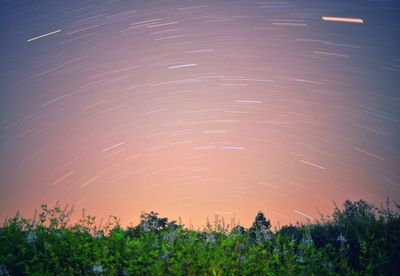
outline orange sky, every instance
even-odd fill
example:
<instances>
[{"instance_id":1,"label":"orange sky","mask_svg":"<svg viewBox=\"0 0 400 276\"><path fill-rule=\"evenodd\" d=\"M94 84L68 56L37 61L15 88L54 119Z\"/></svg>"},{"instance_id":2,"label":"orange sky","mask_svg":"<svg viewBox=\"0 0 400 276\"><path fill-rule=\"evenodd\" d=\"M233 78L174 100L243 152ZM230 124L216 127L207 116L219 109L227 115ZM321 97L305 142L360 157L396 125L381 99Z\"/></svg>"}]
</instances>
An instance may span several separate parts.
<instances>
[{"instance_id":1,"label":"orange sky","mask_svg":"<svg viewBox=\"0 0 400 276\"><path fill-rule=\"evenodd\" d=\"M307 220L304 215L319 218L318 211L330 214L335 200L339 206L346 199L363 199L378 204L389 198L400 200L400 176L398 172L400 131L399 65L398 6L386 8L375 2L360 8L350 1L310 4L304 1L284 4L253 2L194 1L183 4L178 1L152 1L137 3L103 1L95 4L76 2L54 6L49 3L9 4L1 13L4 39L1 46L3 64L0 70L1 96L0 209L2 218L12 215L18 210L28 217L44 202L51 204L60 199L61 204L75 204L78 217L82 208L99 218L117 214L125 225L132 221L136 224L142 211L158 211L161 216L177 220L179 216L188 227L190 219L195 227L205 225L207 216L213 222L215 214L222 214L228 224L233 216L247 228L261 209L275 226ZM352 18L358 20L330 20L325 18Z\"/></svg>"}]
</instances>

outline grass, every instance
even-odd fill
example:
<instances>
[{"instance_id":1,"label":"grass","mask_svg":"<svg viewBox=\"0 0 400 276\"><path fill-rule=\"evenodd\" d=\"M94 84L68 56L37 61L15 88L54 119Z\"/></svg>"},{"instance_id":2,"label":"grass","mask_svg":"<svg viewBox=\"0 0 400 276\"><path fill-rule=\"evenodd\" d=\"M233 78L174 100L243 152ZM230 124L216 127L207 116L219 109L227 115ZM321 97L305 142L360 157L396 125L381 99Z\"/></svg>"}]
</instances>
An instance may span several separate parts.
<instances>
[{"instance_id":1,"label":"grass","mask_svg":"<svg viewBox=\"0 0 400 276\"><path fill-rule=\"evenodd\" d=\"M78 223L72 224L68 222L74 208L62 208L57 204L52 208L42 204L40 213L32 219L22 218L18 214L13 218L6 220L0 230L0 275L338 275L396 275L400 270L400 206L389 202L379 208L362 200L356 202L346 201L341 208L336 207L331 216L321 218L314 223L285 226L273 233L269 221L260 211L256 216L253 224L248 230L238 224L231 229L219 224L209 225L203 230L188 229L153 212L142 215L140 224L134 227L121 228L118 217L111 217L105 225L96 224L95 217L85 214Z\"/></svg>"}]
</instances>

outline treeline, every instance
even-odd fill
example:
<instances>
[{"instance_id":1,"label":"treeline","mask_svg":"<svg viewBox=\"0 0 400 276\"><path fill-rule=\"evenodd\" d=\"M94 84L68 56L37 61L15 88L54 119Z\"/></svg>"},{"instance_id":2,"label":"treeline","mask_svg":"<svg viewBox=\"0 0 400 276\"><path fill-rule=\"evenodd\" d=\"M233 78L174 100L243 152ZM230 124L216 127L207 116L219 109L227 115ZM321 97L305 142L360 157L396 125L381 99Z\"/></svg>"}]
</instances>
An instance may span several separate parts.
<instances>
[{"instance_id":1,"label":"treeline","mask_svg":"<svg viewBox=\"0 0 400 276\"><path fill-rule=\"evenodd\" d=\"M331 216L321 218L313 223L284 226L276 232L272 232L270 222L262 212L258 213L251 227L247 229L239 225L229 229L220 225L208 226L202 230L188 229L153 212L142 214L140 224L134 227L121 228L118 217L112 217L103 225L96 224L94 216L84 215L78 223L70 224L69 219L72 213L72 208L61 209L57 204L54 209L42 204L40 214L30 219L17 216L6 220L0 230L0 275L276 275L397 275L400 271L400 206L387 201L386 205L378 208L360 199L356 202L346 201L341 208L336 207Z\"/></svg>"}]
</instances>

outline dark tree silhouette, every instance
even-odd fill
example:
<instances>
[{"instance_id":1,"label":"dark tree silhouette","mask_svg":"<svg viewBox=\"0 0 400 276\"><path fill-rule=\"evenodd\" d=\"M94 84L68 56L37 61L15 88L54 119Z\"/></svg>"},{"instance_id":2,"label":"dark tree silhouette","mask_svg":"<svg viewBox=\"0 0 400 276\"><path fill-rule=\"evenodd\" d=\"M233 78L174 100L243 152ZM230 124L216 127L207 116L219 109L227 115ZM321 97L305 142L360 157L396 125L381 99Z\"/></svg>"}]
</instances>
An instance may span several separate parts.
<instances>
[{"instance_id":1,"label":"dark tree silhouette","mask_svg":"<svg viewBox=\"0 0 400 276\"><path fill-rule=\"evenodd\" d=\"M270 228L271 228L271 224L269 220L267 220L263 213L259 211L255 218L255 220L252 225L249 229L249 234L252 240L264 240L269 238L271 233Z\"/></svg>"}]
</instances>

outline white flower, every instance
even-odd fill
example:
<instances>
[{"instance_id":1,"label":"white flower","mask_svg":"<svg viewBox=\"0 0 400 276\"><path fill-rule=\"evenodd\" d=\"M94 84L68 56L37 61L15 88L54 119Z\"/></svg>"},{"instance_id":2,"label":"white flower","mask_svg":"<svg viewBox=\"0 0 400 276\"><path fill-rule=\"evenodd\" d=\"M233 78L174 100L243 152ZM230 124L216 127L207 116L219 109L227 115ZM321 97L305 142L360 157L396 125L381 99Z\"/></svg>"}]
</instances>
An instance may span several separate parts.
<instances>
[{"instance_id":1,"label":"white flower","mask_svg":"<svg viewBox=\"0 0 400 276\"><path fill-rule=\"evenodd\" d=\"M166 260L170 259L169 258L169 257L168 253L163 253L161 257L161 259Z\"/></svg>"},{"instance_id":2,"label":"white flower","mask_svg":"<svg viewBox=\"0 0 400 276\"><path fill-rule=\"evenodd\" d=\"M343 243L347 241L346 239L342 234L341 232L340 234L337 238L337 241L342 242L343 242Z\"/></svg>"},{"instance_id":3,"label":"white flower","mask_svg":"<svg viewBox=\"0 0 400 276\"><path fill-rule=\"evenodd\" d=\"M101 239L103 237L103 233L100 231L95 231L94 233L94 237L97 239Z\"/></svg>"},{"instance_id":4,"label":"white flower","mask_svg":"<svg viewBox=\"0 0 400 276\"><path fill-rule=\"evenodd\" d=\"M327 261L323 261L322 264L325 268L332 269L334 268L333 264L331 262Z\"/></svg>"},{"instance_id":5,"label":"white flower","mask_svg":"<svg viewBox=\"0 0 400 276\"><path fill-rule=\"evenodd\" d=\"M241 262L245 262L246 261L246 257L244 256L240 256L239 261Z\"/></svg>"},{"instance_id":6,"label":"white flower","mask_svg":"<svg viewBox=\"0 0 400 276\"><path fill-rule=\"evenodd\" d=\"M168 241L175 240L176 236L176 233L171 231L172 232L168 232L166 236L165 235L164 240Z\"/></svg>"},{"instance_id":7,"label":"white flower","mask_svg":"<svg viewBox=\"0 0 400 276\"><path fill-rule=\"evenodd\" d=\"M177 237L178 236L176 232L170 231L172 232L170 232L164 237L165 238L163 239L167 241L167 245L169 246L173 245L173 244Z\"/></svg>"},{"instance_id":8,"label":"white flower","mask_svg":"<svg viewBox=\"0 0 400 276\"><path fill-rule=\"evenodd\" d=\"M95 265L94 265L92 269L94 271L92 272L96 272L100 273L104 272L104 270L102 266L98 264L97 264Z\"/></svg>"},{"instance_id":9,"label":"white flower","mask_svg":"<svg viewBox=\"0 0 400 276\"><path fill-rule=\"evenodd\" d=\"M272 235L271 234L268 230L263 224L260 230L260 233L263 240L270 240L272 239Z\"/></svg>"},{"instance_id":10,"label":"white flower","mask_svg":"<svg viewBox=\"0 0 400 276\"><path fill-rule=\"evenodd\" d=\"M6 268L7 267L3 264L0 264L0 275L5 275L9 276L10 275Z\"/></svg>"},{"instance_id":11,"label":"white flower","mask_svg":"<svg viewBox=\"0 0 400 276\"><path fill-rule=\"evenodd\" d=\"M64 236L64 233L59 231L58 230L55 234L56 237L60 238Z\"/></svg>"},{"instance_id":12,"label":"white flower","mask_svg":"<svg viewBox=\"0 0 400 276\"><path fill-rule=\"evenodd\" d=\"M297 258L297 262L300 263L304 263L304 259L302 255L299 255Z\"/></svg>"},{"instance_id":13,"label":"white flower","mask_svg":"<svg viewBox=\"0 0 400 276\"><path fill-rule=\"evenodd\" d=\"M306 234L306 235L304 238L303 236L302 243L308 246L310 246L313 242L313 241L310 234Z\"/></svg>"},{"instance_id":14,"label":"white flower","mask_svg":"<svg viewBox=\"0 0 400 276\"><path fill-rule=\"evenodd\" d=\"M35 232L31 231L27 233L29 234L27 235L26 240L28 244L32 244L37 238L37 236Z\"/></svg>"},{"instance_id":15,"label":"white flower","mask_svg":"<svg viewBox=\"0 0 400 276\"><path fill-rule=\"evenodd\" d=\"M146 232L150 232L151 231L150 227L149 227L146 225L143 226L143 231Z\"/></svg>"},{"instance_id":16,"label":"white flower","mask_svg":"<svg viewBox=\"0 0 400 276\"><path fill-rule=\"evenodd\" d=\"M214 236L212 234L206 233L206 243L212 243L216 241Z\"/></svg>"}]
</instances>

